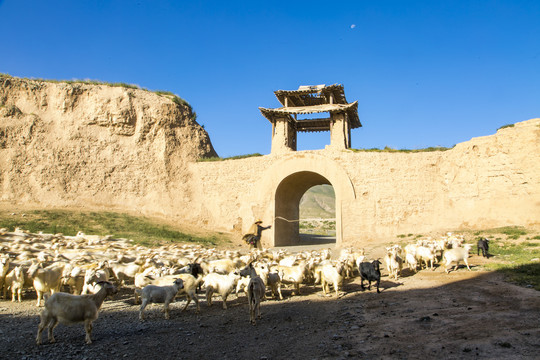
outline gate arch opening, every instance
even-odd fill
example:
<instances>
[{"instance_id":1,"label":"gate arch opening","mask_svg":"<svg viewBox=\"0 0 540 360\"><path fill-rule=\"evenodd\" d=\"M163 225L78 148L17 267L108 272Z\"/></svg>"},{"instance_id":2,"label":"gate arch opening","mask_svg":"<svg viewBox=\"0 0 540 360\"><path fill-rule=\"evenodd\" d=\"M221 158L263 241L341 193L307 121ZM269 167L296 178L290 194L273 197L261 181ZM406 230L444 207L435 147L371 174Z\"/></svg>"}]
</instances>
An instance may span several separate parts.
<instances>
[{"instance_id":1,"label":"gate arch opening","mask_svg":"<svg viewBox=\"0 0 540 360\"><path fill-rule=\"evenodd\" d=\"M332 185L332 183L325 177L315 172L309 171L301 171L292 174L284 178L279 184L276 189L275 196L275 212L274 235L274 242L275 246L283 246L306 245L307 243L301 240L299 224L300 216L300 201L303 195L312 187L318 185ZM336 228L341 225L339 220L336 215ZM327 243L336 244L335 237Z\"/></svg>"}]
</instances>

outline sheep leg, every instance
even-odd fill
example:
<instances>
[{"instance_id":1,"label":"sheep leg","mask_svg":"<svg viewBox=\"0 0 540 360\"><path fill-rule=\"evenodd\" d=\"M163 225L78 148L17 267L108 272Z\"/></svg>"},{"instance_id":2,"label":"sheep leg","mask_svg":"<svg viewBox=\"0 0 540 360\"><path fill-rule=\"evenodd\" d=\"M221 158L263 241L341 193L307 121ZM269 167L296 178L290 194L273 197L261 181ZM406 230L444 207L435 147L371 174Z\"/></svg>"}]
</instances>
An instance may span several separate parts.
<instances>
[{"instance_id":1,"label":"sheep leg","mask_svg":"<svg viewBox=\"0 0 540 360\"><path fill-rule=\"evenodd\" d=\"M227 305L226 303L228 295L229 294L224 294L223 296L222 294L223 304L223 309L227 309Z\"/></svg>"},{"instance_id":2,"label":"sheep leg","mask_svg":"<svg viewBox=\"0 0 540 360\"><path fill-rule=\"evenodd\" d=\"M39 325L38 326L38 330L36 338L36 344L39 345L42 343L42 333L45 328L47 324L48 320L45 314L43 314L41 318L41 321Z\"/></svg>"},{"instance_id":3,"label":"sheep leg","mask_svg":"<svg viewBox=\"0 0 540 360\"><path fill-rule=\"evenodd\" d=\"M465 263L469 271L471 271L470 266L469 268L468 260L466 259L464 259L464 263Z\"/></svg>"},{"instance_id":4,"label":"sheep leg","mask_svg":"<svg viewBox=\"0 0 540 360\"><path fill-rule=\"evenodd\" d=\"M324 295L328 294L327 293L326 285L327 287L327 285L325 280L323 276L321 279L322 290Z\"/></svg>"},{"instance_id":5,"label":"sheep leg","mask_svg":"<svg viewBox=\"0 0 540 360\"><path fill-rule=\"evenodd\" d=\"M140 308L139 315L139 319L140 321L144 321L144 319L143 312L148 303L148 300L145 298L144 297Z\"/></svg>"},{"instance_id":6,"label":"sheep leg","mask_svg":"<svg viewBox=\"0 0 540 360\"><path fill-rule=\"evenodd\" d=\"M86 339L85 337L86 343L86 344L90 344L92 343L91 336L92 328L93 328L91 320L86 320L85 323Z\"/></svg>"},{"instance_id":7,"label":"sheep leg","mask_svg":"<svg viewBox=\"0 0 540 360\"><path fill-rule=\"evenodd\" d=\"M190 294L190 299L191 297L196 304L196 308L197 307L196 313L199 313L200 311L200 307L198 299L196 293L195 293L191 295Z\"/></svg>"},{"instance_id":8,"label":"sheep leg","mask_svg":"<svg viewBox=\"0 0 540 360\"><path fill-rule=\"evenodd\" d=\"M165 302L164 307L165 319L169 319L170 318L169 311L169 302Z\"/></svg>"},{"instance_id":9,"label":"sheep leg","mask_svg":"<svg viewBox=\"0 0 540 360\"><path fill-rule=\"evenodd\" d=\"M281 291L281 284L278 284L277 290L279 295L280 300L283 300L283 297Z\"/></svg>"},{"instance_id":10,"label":"sheep leg","mask_svg":"<svg viewBox=\"0 0 540 360\"><path fill-rule=\"evenodd\" d=\"M21 287L17 289L18 299L19 304L21 302L22 294L22 289Z\"/></svg>"},{"instance_id":11,"label":"sheep leg","mask_svg":"<svg viewBox=\"0 0 540 360\"><path fill-rule=\"evenodd\" d=\"M186 310L191 301L191 296L188 294L187 293L186 299L186 303L182 310L181 310L182 312Z\"/></svg>"},{"instance_id":12,"label":"sheep leg","mask_svg":"<svg viewBox=\"0 0 540 360\"><path fill-rule=\"evenodd\" d=\"M36 290L37 296L37 301L36 306L39 307L41 302L42 301L40 301L43 295L44 294L40 291Z\"/></svg>"},{"instance_id":13,"label":"sheep leg","mask_svg":"<svg viewBox=\"0 0 540 360\"><path fill-rule=\"evenodd\" d=\"M212 287L208 287L206 290L206 296L207 306L211 306L212 304L212 299L213 291Z\"/></svg>"},{"instance_id":14,"label":"sheep leg","mask_svg":"<svg viewBox=\"0 0 540 360\"><path fill-rule=\"evenodd\" d=\"M54 337L54 330L55 328L58 324L58 319L54 318L53 318L49 321L48 334L49 343L55 343L56 341Z\"/></svg>"},{"instance_id":15,"label":"sheep leg","mask_svg":"<svg viewBox=\"0 0 540 360\"><path fill-rule=\"evenodd\" d=\"M257 302L256 307L257 311L257 315L258 319L261 319L262 318L261 313L260 306L260 302Z\"/></svg>"}]
</instances>

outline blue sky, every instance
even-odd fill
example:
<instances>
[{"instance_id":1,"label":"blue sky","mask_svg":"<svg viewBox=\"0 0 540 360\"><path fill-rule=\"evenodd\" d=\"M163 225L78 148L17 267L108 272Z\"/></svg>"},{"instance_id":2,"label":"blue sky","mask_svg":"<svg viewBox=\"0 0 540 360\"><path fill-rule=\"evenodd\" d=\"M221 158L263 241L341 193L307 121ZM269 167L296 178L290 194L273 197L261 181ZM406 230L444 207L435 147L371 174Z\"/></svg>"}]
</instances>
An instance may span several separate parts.
<instances>
[{"instance_id":1,"label":"blue sky","mask_svg":"<svg viewBox=\"0 0 540 360\"><path fill-rule=\"evenodd\" d=\"M0 32L3 36L0 51L0 72L20 77L54 79L87 79L135 84L151 90L168 90L187 100L198 114L198 121L209 133L213 144L220 157L270 152L271 125L259 112L258 107L279 107L273 91L297 89L299 85L343 83L348 101L358 100L362 128L352 131L352 148L421 148L431 146L451 146L475 137L493 134L500 126L540 116L540 0L480 1L250 1L138 1L88 0L82 1L0 0ZM298 149L318 149L329 143L329 133L299 135Z\"/></svg>"}]
</instances>

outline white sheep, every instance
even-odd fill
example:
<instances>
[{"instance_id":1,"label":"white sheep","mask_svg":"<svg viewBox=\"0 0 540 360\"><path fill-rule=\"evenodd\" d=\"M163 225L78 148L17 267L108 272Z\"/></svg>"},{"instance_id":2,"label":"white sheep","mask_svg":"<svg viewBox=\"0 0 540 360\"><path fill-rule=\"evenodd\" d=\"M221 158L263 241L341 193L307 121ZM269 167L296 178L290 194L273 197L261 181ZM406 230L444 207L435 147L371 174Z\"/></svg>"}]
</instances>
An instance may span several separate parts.
<instances>
[{"instance_id":1,"label":"white sheep","mask_svg":"<svg viewBox=\"0 0 540 360\"><path fill-rule=\"evenodd\" d=\"M271 290L272 294L273 297L276 298L278 294L280 299L280 300L284 300L281 292L281 279L277 271L273 271L268 273L267 278L267 283Z\"/></svg>"},{"instance_id":2,"label":"white sheep","mask_svg":"<svg viewBox=\"0 0 540 360\"><path fill-rule=\"evenodd\" d=\"M84 276L83 269L78 266L74 266L71 264L67 264L64 268L62 276L62 285L65 285L69 287L71 293L77 295L81 295L84 285Z\"/></svg>"},{"instance_id":3,"label":"white sheep","mask_svg":"<svg viewBox=\"0 0 540 360\"><path fill-rule=\"evenodd\" d=\"M324 264L321 269L321 283L323 292L326 296L330 289L329 285L332 285L336 293L336 298L339 298L339 287L343 285L343 278L342 274L344 271L344 262L339 262L336 267L329 263Z\"/></svg>"},{"instance_id":4,"label":"white sheep","mask_svg":"<svg viewBox=\"0 0 540 360\"><path fill-rule=\"evenodd\" d=\"M147 285L141 290L137 289L138 295L140 295L142 299L142 302L139 313L139 318L142 322L144 319L143 312L148 303L163 303L164 307L165 319L169 319L169 305L173 300L176 296L179 290L183 288L183 280L179 278L175 279L172 285L168 286Z\"/></svg>"},{"instance_id":5,"label":"white sheep","mask_svg":"<svg viewBox=\"0 0 540 360\"><path fill-rule=\"evenodd\" d=\"M240 278L239 272L235 270L226 275L219 274L215 273L211 273L206 276L204 280L204 285L206 289L206 295L207 305L210 306L212 305L212 296L214 292L218 292L221 296L223 301L223 309L227 309L226 301L228 297L235 288L237 283Z\"/></svg>"},{"instance_id":6,"label":"white sheep","mask_svg":"<svg viewBox=\"0 0 540 360\"><path fill-rule=\"evenodd\" d=\"M28 276L33 279L33 285L37 295L37 301L36 306L40 306L44 293L49 292L52 294L59 291L61 286L63 270L66 263L57 262L45 268L42 268L40 263L35 263L28 269Z\"/></svg>"},{"instance_id":7,"label":"white sheep","mask_svg":"<svg viewBox=\"0 0 540 360\"><path fill-rule=\"evenodd\" d=\"M425 262L426 269L429 261L431 269L432 270L434 270L433 264L436 262L436 254L434 248L422 246L418 246L416 249L415 253L415 257L417 258L419 262L421 267L422 267L422 262Z\"/></svg>"},{"instance_id":8,"label":"white sheep","mask_svg":"<svg viewBox=\"0 0 540 360\"><path fill-rule=\"evenodd\" d=\"M294 286L296 295L300 295L300 285L303 281L305 276L306 265L306 261L300 261L299 265L291 266L282 266L280 264L277 268L282 283L292 283Z\"/></svg>"},{"instance_id":9,"label":"white sheep","mask_svg":"<svg viewBox=\"0 0 540 360\"><path fill-rule=\"evenodd\" d=\"M463 261L466 265L469 271L471 271L468 262L469 252L472 247L472 244L466 244L462 247L453 248L444 252L444 258L446 262L445 269L446 273L449 273L449 265L456 262L455 268L457 269L460 261Z\"/></svg>"},{"instance_id":10,"label":"white sheep","mask_svg":"<svg viewBox=\"0 0 540 360\"><path fill-rule=\"evenodd\" d=\"M251 279L250 276L245 276L247 277L241 277L237 282L235 293L238 297L239 292L246 291L246 295L247 295L247 291L246 290Z\"/></svg>"},{"instance_id":11,"label":"white sheep","mask_svg":"<svg viewBox=\"0 0 540 360\"><path fill-rule=\"evenodd\" d=\"M260 320L261 316L260 305L261 301L265 299L265 294L266 288L264 283L260 276L258 276L256 271L250 262L247 268L250 272L250 280L247 289L247 294L249 307L250 317L250 321L254 326L256 323L256 315Z\"/></svg>"},{"instance_id":12,"label":"white sheep","mask_svg":"<svg viewBox=\"0 0 540 360\"><path fill-rule=\"evenodd\" d=\"M389 272L389 277L393 277L396 281L401 272L403 265L403 260L400 254L401 252L401 247L398 246L394 246L387 249L387 253L385 257L385 261L387 266L388 274Z\"/></svg>"},{"instance_id":13,"label":"white sheep","mask_svg":"<svg viewBox=\"0 0 540 360\"><path fill-rule=\"evenodd\" d=\"M84 283L82 291L82 294L94 293L98 291L96 284L102 281L109 281L109 275L107 269L87 269L85 272Z\"/></svg>"},{"instance_id":14,"label":"white sheep","mask_svg":"<svg viewBox=\"0 0 540 360\"><path fill-rule=\"evenodd\" d=\"M121 286L125 283L126 280L134 281L135 275L140 272L141 266L135 263L130 263L126 264L119 262L113 262L109 262L109 266L114 276L118 281Z\"/></svg>"},{"instance_id":15,"label":"white sheep","mask_svg":"<svg viewBox=\"0 0 540 360\"><path fill-rule=\"evenodd\" d=\"M5 278L5 283L6 289L10 288L12 293L12 302L15 302L16 294L18 298L18 302L21 302L22 296L22 290L24 286L25 280L24 272L21 266L16 266L13 270L8 273Z\"/></svg>"},{"instance_id":16,"label":"white sheep","mask_svg":"<svg viewBox=\"0 0 540 360\"><path fill-rule=\"evenodd\" d=\"M236 265L234 261L230 259L216 259L218 260L213 260L206 263L202 263L200 264L206 274L211 273L228 274L232 272L236 269Z\"/></svg>"},{"instance_id":17,"label":"white sheep","mask_svg":"<svg viewBox=\"0 0 540 360\"><path fill-rule=\"evenodd\" d=\"M187 300L186 304L182 310L182 312L186 310L191 301L194 301L196 305L196 312L200 313L200 307L196 291L197 288L202 281L202 275L197 278L190 274L181 274L162 276L162 277L153 275L149 273L145 274L144 272L136 275L135 280L135 286L138 288L142 288L147 285L156 285L160 286L169 284L176 279L179 278L183 280L183 288L177 293L177 297L185 296ZM135 300L135 304L139 303L138 289L136 289L134 294Z\"/></svg>"},{"instance_id":18,"label":"white sheep","mask_svg":"<svg viewBox=\"0 0 540 360\"><path fill-rule=\"evenodd\" d=\"M11 261L10 257L6 255L0 257L0 291L3 290L4 296L5 299L7 288L4 288L4 284L5 278L9 271L9 265Z\"/></svg>"},{"instance_id":19,"label":"white sheep","mask_svg":"<svg viewBox=\"0 0 540 360\"><path fill-rule=\"evenodd\" d=\"M86 344L92 344L91 338L92 324L98 317L99 310L103 302L107 296L115 294L117 290L111 283L105 282L100 284L100 289L96 294L90 295L75 295L59 292L54 294L46 300L44 310L40 313L41 321L38 327L36 342L39 346L41 343L42 332L48 325L48 338L50 343L55 343L53 332L59 322L65 324L71 324L79 322L84 322L86 334Z\"/></svg>"},{"instance_id":20,"label":"white sheep","mask_svg":"<svg viewBox=\"0 0 540 360\"><path fill-rule=\"evenodd\" d=\"M412 271L416 271L418 264L416 257L412 254L410 253L406 253L405 262L410 270Z\"/></svg>"}]
</instances>

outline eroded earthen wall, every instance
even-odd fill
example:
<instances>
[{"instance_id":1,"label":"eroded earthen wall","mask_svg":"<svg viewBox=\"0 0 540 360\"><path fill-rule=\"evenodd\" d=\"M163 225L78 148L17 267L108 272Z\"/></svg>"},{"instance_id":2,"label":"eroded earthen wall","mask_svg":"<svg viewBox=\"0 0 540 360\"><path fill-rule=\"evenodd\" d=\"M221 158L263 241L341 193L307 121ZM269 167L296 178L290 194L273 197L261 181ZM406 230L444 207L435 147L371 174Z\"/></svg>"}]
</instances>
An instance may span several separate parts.
<instances>
[{"instance_id":1,"label":"eroded earthen wall","mask_svg":"<svg viewBox=\"0 0 540 360\"><path fill-rule=\"evenodd\" d=\"M200 183L192 188L200 202L202 216L211 225L230 229L234 226L246 228L255 217L262 217L267 222L273 221L275 188L265 179L273 176L269 169L280 172L294 163L293 168L287 169L283 173L294 173L302 162L309 164L308 168L330 168L325 163L332 163L346 173L354 189L354 199L342 197L341 208L344 243L367 239L378 239L403 233L474 228L478 229L509 225L540 226L540 119L534 119L500 130L494 135L472 139L448 151L408 153L334 151L320 150L211 163L195 163L190 166L194 179ZM266 241L272 242L268 235Z\"/></svg>"}]
</instances>

